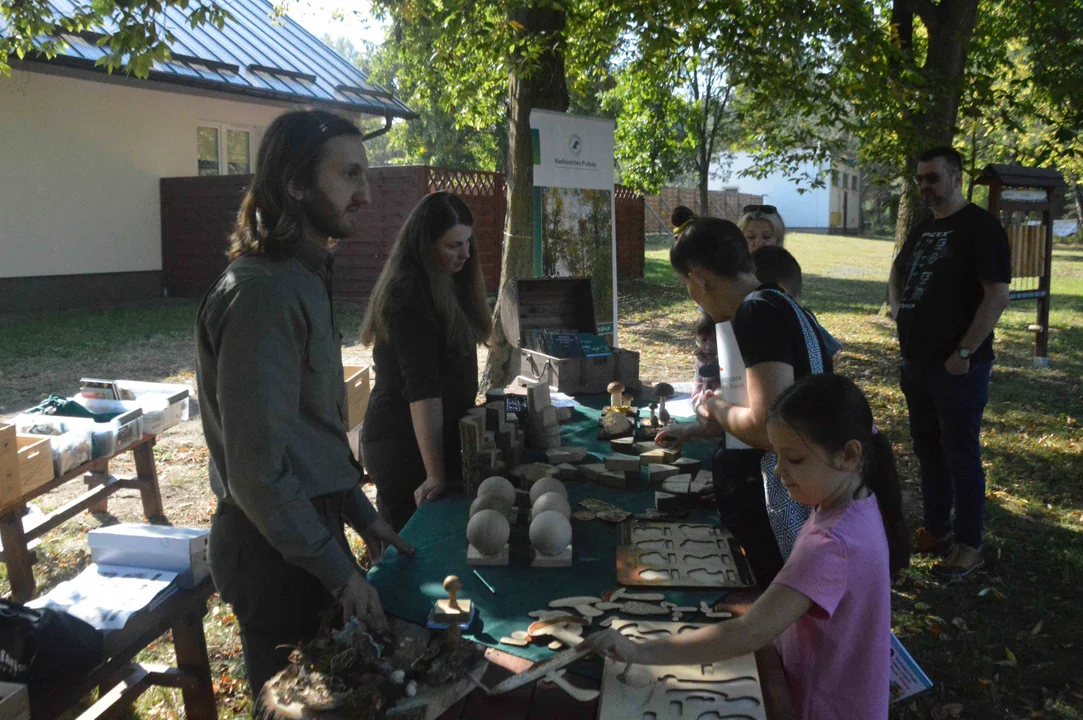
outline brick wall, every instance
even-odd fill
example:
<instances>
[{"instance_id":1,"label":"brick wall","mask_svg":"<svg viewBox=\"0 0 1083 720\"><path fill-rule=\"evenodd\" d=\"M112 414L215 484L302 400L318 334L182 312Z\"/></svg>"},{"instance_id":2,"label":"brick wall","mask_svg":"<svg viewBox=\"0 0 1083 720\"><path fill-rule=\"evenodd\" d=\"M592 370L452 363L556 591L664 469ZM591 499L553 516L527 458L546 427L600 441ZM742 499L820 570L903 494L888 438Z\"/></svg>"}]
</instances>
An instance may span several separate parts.
<instances>
[{"instance_id":1,"label":"brick wall","mask_svg":"<svg viewBox=\"0 0 1083 720\"><path fill-rule=\"evenodd\" d=\"M498 290L506 199L505 181L502 174L415 166L371 168L369 175L373 203L362 209L359 234L341 241L335 253L335 295L359 300L368 297L394 239L413 207L427 193L445 189L460 195L475 214L475 232L487 290L494 294ZM238 208L251 176L166 178L161 181L163 265L164 281L171 297L199 297L227 265L226 251ZM643 197L617 185L615 201L618 277L641 276L643 272Z\"/></svg>"}]
</instances>

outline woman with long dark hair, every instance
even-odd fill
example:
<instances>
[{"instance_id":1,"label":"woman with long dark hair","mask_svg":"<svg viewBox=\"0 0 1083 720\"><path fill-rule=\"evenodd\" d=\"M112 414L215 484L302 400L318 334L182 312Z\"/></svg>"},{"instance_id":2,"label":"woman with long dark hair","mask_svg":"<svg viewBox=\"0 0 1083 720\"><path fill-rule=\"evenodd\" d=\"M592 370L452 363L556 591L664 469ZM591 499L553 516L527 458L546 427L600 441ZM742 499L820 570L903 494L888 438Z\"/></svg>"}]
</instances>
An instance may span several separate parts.
<instances>
[{"instance_id":1,"label":"woman with long dark hair","mask_svg":"<svg viewBox=\"0 0 1083 720\"><path fill-rule=\"evenodd\" d=\"M474 405L478 390L477 345L486 343L492 328L474 233L474 216L461 198L447 191L429 194L414 208L394 243L371 296L361 330L361 343L373 346L375 382L361 435L363 462L377 489L377 510L397 530L402 528L420 505L441 495L449 486L461 483L461 454L457 421Z\"/></svg>"}]
</instances>

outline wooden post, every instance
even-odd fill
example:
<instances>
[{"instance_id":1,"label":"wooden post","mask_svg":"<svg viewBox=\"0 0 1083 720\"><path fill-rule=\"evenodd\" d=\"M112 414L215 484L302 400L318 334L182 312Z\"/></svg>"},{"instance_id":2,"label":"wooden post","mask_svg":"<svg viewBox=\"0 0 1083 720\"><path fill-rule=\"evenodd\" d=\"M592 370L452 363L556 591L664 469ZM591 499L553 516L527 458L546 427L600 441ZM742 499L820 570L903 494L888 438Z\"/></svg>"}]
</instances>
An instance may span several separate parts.
<instances>
[{"instance_id":1,"label":"wooden post","mask_svg":"<svg viewBox=\"0 0 1083 720\"><path fill-rule=\"evenodd\" d=\"M22 523L22 517L26 505L21 502L13 506L0 517L0 541L3 545L4 558L11 587L11 596L14 601L24 603L32 597L36 588L32 567L32 563Z\"/></svg>"},{"instance_id":2,"label":"wooden post","mask_svg":"<svg viewBox=\"0 0 1083 720\"><path fill-rule=\"evenodd\" d=\"M87 472L84 476L84 482L88 489L102 485L109 478L109 459L101 459L97 460L92 460L87 467ZM93 513L108 513L108 498L104 497L101 501L90 506L88 510Z\"/></svg>"},{"instance_id":3,"label":"wooden post","mask_svg":"<svg viewBox=\"0 0 1083 720\"><path fill-rule=\"evenodd\" d=\"M197 606L186 608L172 624L173 642L176 654L176 667L197 680L194 688L186 686L182 689L186 716L190 720L215 720L217 716L216 704L203 625L203 619L206 609L206 601L202 600Z\"/></svg>"},{"instance_id":4,"label":"wooden post","mask_svg":"<svg viewBox=\"0 0 1083 720\"><path fill-rule=\"evenodd\" d=\"M134 448L133 453L138 478L143 482L140 489L145 517L149 520L164 519L160 490L153 453L153 447L156 441L153 437Z\"/></svg>"},{"instance_id":5,"label":"wooden post","mask_svg":"<svg viewBox=\"0 0 1083 720\"><path fill-rule=\"evenodd\" d=\"M1039 282L1039 289L1042 293L1037 302L1037 324L1040 328L1036 333L1036 339L1034 361L1034 368L1048 368L1048 360L1049 315L1051 302L1051 269L1053 242L1053 220L1052 215L1053 203L1052 190L1046 190L1047 200L1043 215L1045 227L1044 250L1042 261L1042 270Z\"/></svg>"}]
</instances>

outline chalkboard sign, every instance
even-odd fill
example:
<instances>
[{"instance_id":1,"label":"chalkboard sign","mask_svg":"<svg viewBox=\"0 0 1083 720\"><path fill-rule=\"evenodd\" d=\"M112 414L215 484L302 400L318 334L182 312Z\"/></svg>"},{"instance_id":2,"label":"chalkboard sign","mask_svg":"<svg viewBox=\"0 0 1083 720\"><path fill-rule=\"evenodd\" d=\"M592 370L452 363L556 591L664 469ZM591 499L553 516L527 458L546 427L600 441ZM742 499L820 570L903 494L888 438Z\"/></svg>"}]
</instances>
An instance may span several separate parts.
<instances>
[{"instance_id":1,"label":"chalkboard sign","mask_svg":"<svg viewBox=\"0 0 1083 720\"><path fill-rule=\"evenodd\" d=\"M504 398L506 414L517 414L527 410L528 404L526 395L505 394Z\"/></svg>"}]
</instances>

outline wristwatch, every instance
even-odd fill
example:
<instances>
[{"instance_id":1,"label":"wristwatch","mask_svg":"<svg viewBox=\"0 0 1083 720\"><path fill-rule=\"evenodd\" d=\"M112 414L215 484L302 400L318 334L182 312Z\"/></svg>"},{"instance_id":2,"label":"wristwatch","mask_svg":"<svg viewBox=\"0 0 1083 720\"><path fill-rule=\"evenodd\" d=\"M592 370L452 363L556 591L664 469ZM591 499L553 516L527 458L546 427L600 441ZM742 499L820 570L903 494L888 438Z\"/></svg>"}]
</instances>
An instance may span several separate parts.
<instances>
[{"instance_id":1,"label":"wristwatch","mask_svg":"<svg viewBox=\"0 0 1083 720\"><path fill-rule=\"evenodd\" d=\"M957 352L961 359L968 360L973 353L970 349L963 347L957 348Z\"/></svg>"}]
</instances>

